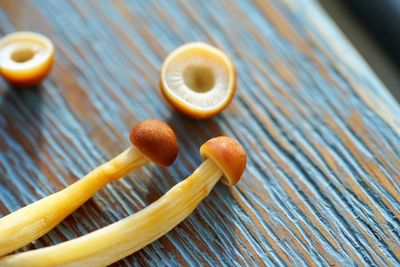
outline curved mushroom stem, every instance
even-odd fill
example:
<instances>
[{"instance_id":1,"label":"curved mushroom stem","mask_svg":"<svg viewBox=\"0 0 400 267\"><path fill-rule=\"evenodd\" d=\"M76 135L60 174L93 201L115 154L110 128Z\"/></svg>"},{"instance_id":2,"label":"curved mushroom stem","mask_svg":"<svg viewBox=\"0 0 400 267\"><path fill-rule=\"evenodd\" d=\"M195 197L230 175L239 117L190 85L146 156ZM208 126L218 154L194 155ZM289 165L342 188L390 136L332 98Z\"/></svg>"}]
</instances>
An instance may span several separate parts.
<instances>
[{"instance_id":1,"label":"curved mushroom stem","mask_svg":"<svg viewBox=\"0 0 400 267\"><path fill-rule=\"evenodd\" d=\"M144 156L135 147L131 147L110 161L98 167L81 179L64 189L58 192L20 209L0 219L0 256L19 248L38 238L49 231L53 228L66 217L74 211L108 183L118 179L127 175L134 170L139 168L147 164L150 161Z\"/></svg>"},{"instance_id":2,"label":"curved mushroom stem","mask_svg":"<svg viewBox=\"0 0 400 267\"><path fill-rule=\"evenodd\" d=\"M206 159L194 173L185 180L176 185L158 200L143 210L120 221L79 238L50 247L8 256L4 258L0 259L0 266L16 266L21 267L28 266L32 267L37 266L105 266L117 261L137 251L165 234L182 221L190 214L209 193L224 173L212 160Z\"/></svg>"}]
</instances>

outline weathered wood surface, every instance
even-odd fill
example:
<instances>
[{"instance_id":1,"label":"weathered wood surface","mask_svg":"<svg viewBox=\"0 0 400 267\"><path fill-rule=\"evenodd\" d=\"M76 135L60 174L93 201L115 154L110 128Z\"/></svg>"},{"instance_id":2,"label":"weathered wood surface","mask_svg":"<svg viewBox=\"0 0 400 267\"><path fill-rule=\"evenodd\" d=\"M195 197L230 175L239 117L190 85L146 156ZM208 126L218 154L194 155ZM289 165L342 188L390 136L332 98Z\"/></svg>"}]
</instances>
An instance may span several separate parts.
<instances>
[{"instance_id":1,"label":"weathered wood surface","mask_svg":"<svg viewBox=\"0 0 400 267\"><path fill-rule=\"evenodd\" d=\"M128 132L131 126L144 118L158 118L168 122L176 131L179 139L180 153L175 165L166 169L150 166L108 186L51 232L22 251L55 244L93 231L127 216L145 207L192 172L201 161L197 149L208 138L223 134L235 137L245 146L249 158L247 171L238 186L230 189L220 184L190 217L167 235L133 255L115 264L120 266L131 265L248 265L398 265L400 260L399 184L400 170L400 109L382 85L317 4L313 0L206 1L32 1L0 0L0 35L19 30L31 30L43 33L53 40L57 49L57 58L51 77L36 90L17 91L8 87L3 81L0 85L0 215L6 214L71 184L99 164L113 157L129 145ZM158 88L158 70L163 60L170 51L183 43L197 40L204 41L223 48L234 60L238 74L238 92L233 102L224 113L210 120L190 120L174 112L162 98Z\"/></svg>"}]
</instances>

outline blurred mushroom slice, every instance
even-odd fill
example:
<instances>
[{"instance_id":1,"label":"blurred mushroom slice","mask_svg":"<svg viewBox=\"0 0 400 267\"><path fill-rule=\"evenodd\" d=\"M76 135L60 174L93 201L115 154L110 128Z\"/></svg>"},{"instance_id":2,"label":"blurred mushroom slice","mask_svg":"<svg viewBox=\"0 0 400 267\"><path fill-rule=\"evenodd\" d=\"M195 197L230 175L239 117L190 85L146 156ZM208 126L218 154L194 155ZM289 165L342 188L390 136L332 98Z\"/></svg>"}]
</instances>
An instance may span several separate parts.
<instances>
[{"instance_id":1,"label":"blurred mushroom slice","mask_svg":"<svg viewBox=\"0 0 400 267\"><path fill-rule=\"evenodd\" d=\"M39 84L42 80L46 78L50 71L54 62L55 54L54 46L50 39L38 33L21 31L9 34L0 39L0 74L10 83L17 86L31 86Z\"/></svg>"}]
</instances>

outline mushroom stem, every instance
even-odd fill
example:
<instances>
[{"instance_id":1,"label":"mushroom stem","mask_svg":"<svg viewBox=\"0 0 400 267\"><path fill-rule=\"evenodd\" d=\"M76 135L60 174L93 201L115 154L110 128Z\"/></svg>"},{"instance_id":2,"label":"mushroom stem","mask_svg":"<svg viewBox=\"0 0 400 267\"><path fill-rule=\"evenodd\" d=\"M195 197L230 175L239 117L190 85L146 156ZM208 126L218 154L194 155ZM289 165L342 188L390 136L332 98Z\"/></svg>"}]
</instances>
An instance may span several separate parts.
<instances>
[{"instance_id":1,"label":"mushroom stem","mask_svg":"<svg viewBox=\"0 0 400 267\"><path fill-rule=\"evenodd\" d=\"M66 217L74 211L108 183L118 179L127 175L131 172L147 164L149 160L133 146L132 146L110 161L98 167L81 179L64 189L18 210L0 219L0 256L19 248L38 238L52 229Z\"/></svg>"},{"instance_id":2,"label":"mushroom stem","mask_svg":"<svg viewBox=\"0 0 400 267\"><path fill-rule=\"evenodd\" d=\"M117 261L137 251L165 234L182 221L190 214L209 193L217 182L223 176L223 172L213 160L207 158L193 174L183 181L176 185L158 200L146 208L118 222L76 239L53 246L13 255L8 256L0 260L0 266L16 266L20 267L27 266L104 266Z\"/></svg>"}]
</instances>

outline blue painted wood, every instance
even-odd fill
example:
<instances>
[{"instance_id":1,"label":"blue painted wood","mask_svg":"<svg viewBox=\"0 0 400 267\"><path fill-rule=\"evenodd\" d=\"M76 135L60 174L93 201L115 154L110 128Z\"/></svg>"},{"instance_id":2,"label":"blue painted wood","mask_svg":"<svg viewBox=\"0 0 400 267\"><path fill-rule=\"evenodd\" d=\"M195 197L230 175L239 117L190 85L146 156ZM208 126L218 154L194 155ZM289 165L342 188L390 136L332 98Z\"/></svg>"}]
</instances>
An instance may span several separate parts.
<instances>
[{"instance_id":1,"label":"blue painted wood","mask_svg":"<svg viewBox=\"0 0 400 267\"><path fill-rule=\"evenodd\" d=\"M96 166L116 155L129 145L128 134L130 127L145 118L158 118L167 122L176 130L179 139L180 153L175 165L166 169L150 166L108 186L51 232L21 251L58 243L93 231L136 212L154 201L175 184L191 173L201 161L197 150L206 139L223 134L237 138L247 150L249 159L247 170L241 182L233 189L220 184L189 218L164 237L120 262L116 266L205 265L239 266L268 265L398 265L400 258L400 203L400 108L365 63L313 0L221 1L26 1L1 0L0 5L0 35L19 30L30 30L43 33L54 41L57 51L55 66L49 78L37 90L14 90L2 82L0 88L0 214L4 215L71 184ZM177 113L163 100L158 88L159 67L169 52L181 44L192 41L204 41L222 48L234 60L238 75L238 93L226 112L210 120L190 120Z\"/></svg>"}]
</instances>

